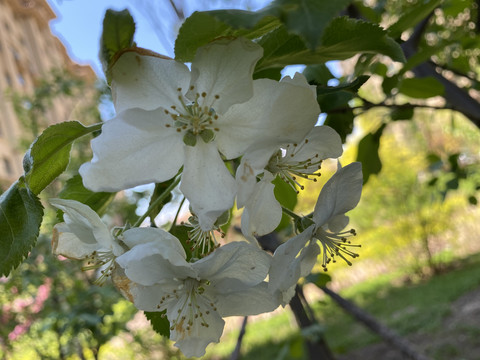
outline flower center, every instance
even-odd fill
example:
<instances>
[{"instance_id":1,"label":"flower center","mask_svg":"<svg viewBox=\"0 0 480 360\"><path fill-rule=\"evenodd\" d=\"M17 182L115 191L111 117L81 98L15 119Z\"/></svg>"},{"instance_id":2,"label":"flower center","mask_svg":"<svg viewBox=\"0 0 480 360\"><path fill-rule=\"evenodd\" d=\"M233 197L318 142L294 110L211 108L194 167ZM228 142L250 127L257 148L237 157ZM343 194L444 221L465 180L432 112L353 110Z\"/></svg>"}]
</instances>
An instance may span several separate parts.
<instances>
[{"instance_id":1,"label":"flower center","mask_svg":"<svg viewBox=\"0 0 480 360\"><path fill-rule=\"evenodd\" d=\"M161 310L166 308L168 303L175 303L176 318L169 319L171 325L170 330L175 330L184 337L190 334L194 326L210 327L206 319L210 312L217 310L213 301L207 295L205 291L210 284L208 280L199 280L191 278L187 278L178 289L173 290L173 293L165 295L156 307Z\"/></svg>"},{"instance_id":2,"label":"flower center","mask_svg":"<svg viewBox=\"0 0 480 360\"><path fill-rule=\"evenodd\" d=\"M352 236L356 236L356 233L354 229L337 233L326 231L320 226L315 232L314 236L321 243L322 251L322 266L324 271L328 271L327 266L330 262L336 263L336 256L342 258L350 267L352 264L345 256L356 258L360 255L350 250L350 248L358 248L362 246L359 244L352 244L348 238Z\"/></svg>"},{"instance_id":3,"label":"flower center","mask_svg":"<svg viewBox=\"0 0 480 360\"><path fill-rule=\"evenodd\" d=\"M301 144L288 144L285 148L278 151L272 156L266 168L268 170L274 174L279 174L282 179L291 186L298 193L297 187L303 190L305 187L298 182L298 177L316 182L318 178L321 174L316 172L321 169L322 160L317 152L309 157L302 156L301 150L308 144L309 141L307 137Z\"/></svg>"},{"instance_id":4,"label":"flower center","mask_svg":"<svg viewBox=\"0 0 480 360\"><path fill-rule=\"evenodd\" d=\"M189 223L183 223L183 225L192 229L188 231L188 237L187 244L189 245L192 252L192 258L196 258L199 259L208 255L214 250L220 246L219 242L217 240L218 233L222 239L225 237L225 233L221 230L219 226L214 225L212 229L206 231L202 229L196 217L192 215L189 219Z\"/></svg>"},{"instance_id":5,"label":"flower center","mask_svg":"<svg viewBox=\"0 0 480 360\"><path fill-rule=\"evenodd\" d=\"M165 127L175 127L176 131L184 135L183 139L185 144L189 146L195 146L197 141L198 135L206 144L214 140L215 134L219 129L215 124L218 117L214 109L215 101L221 97L218 94L214 95L213 100L209 103L206 102L208 93L204 92L195 94L195 100L191 102L187 102L182 94L182 88L178 88L177 91L179 93L178 98L181 104L180 108L174 105L171 106L170 109L165 109L165 114L169 115L173 123L167 123ZM192 85L189 90L193 91L196 88Z\"/></svg>"},{"instance_id":6,"label":"flower center","mask_svg":"<svg viewBox=\"0 0 480 360\"><path fill-rule=\"evenodd\" d=\"M115 261L116 257L112 251L94 251L87 259L87 265L81 268L84 271L98 269L100 269L100 275L94 282L94 284L102 286L105 282L111 275L115 267Z\"/></svg>"}]
</instances>

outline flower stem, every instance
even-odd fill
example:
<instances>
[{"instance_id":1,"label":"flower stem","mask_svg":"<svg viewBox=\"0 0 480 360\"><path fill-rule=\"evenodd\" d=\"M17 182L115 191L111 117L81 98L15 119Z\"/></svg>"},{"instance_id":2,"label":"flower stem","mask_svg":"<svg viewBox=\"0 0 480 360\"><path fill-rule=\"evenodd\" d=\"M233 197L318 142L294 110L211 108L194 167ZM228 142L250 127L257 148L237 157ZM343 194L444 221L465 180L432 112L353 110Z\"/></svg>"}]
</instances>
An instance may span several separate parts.
<instances>
[{"instance_id":1,"label":"flower stem","mask_svg":"<svg viewBox=\"0 0 480 360\"><path fill-rule=\"evenodd\" d=\"M298 215L289 209L282 206L282 212L289 216L295 220L301 220L302 218L302 217Z\"/></svg>"},{"instance_id":2,"label":"flower stem","mask_svg":"<svg viewBox=\"0 0 480 360\"><path fill-rule=\"evenodd\" d=\"M168 196L173 189L177 186L180 181L181 177L179 176L171 183L159 197L152 202L147 210L136 222L133 226L134 227L139 227L143 221L147 218L152 210Z\"/></svg>"}]
</instances>

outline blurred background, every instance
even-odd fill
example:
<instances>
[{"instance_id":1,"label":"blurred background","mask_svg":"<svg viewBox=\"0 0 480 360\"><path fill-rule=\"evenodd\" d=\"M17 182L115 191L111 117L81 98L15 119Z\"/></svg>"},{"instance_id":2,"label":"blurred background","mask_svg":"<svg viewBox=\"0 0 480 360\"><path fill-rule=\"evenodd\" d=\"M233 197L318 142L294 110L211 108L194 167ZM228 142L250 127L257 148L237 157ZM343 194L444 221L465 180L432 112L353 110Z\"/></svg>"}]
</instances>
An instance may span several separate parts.
<instances>
[{"instance_id":1,"label":"blurred background","mask_svg":"<svg viewBox=\"0 0 480 360\"><path fill-rule=\"evenodd\" d=\"M329 267L328 277L322 276L320 282L349 299L434 359L478 359L480 352L480 231L478 202L480 151L479 115L470 117L450 104L450 99L435 92L436 84L427 86L416 83L416 68L399 69L399 65L384 57L368 58L360 56L346 61L329 63L324 70L323 83L333 86L353 80L360 74L371 75L356 96L349 94L333 99L325 98L319 122L353 128L344 131L345 151L340 161L345 164L363 159L366 178L361 202L349 215L357 236L359 258L350 266L340 261ZM136 44L174 58L174 40L183 20L194 11L225 8L258 10L270 1L99 0L0 0L0 192L4 190L23 173L22 158L29 145L48 125L68 120L91 124L113 117L114 111L97 55L105 10L129 8L137 24ZM184 359L167 340L154 333L144 315L118 294L111 284L100 287L92 285L95 275L81 270L82 264L53 256L50 247L51 228L57 220L55 211L49 210L38 244L26 261L7 278L0 278L0 357L4 359ZM304 336L322 336L339 359L403 359L402 355L336 305L320 288L318 278L304 280L303 292L319 324L308 333L301 333L288 309L248 319L240 355L245 359L305 359ZM450 0L438 5L425 22L417 64L433 63L437 72L463 90L472 102L479 102L479 0ZM134 222L147 206L154 187L146 186L126 191L115 198L108 208L100 211L111 226ZM417 1L357 0L347 10L345 15L366 14L386 28ZM243 319L230 318L221 343L208 346L206 359L229 359L236 346ZM321 188L337 166L333 162L325 164L320 181L306 183L298 197L295 212L306 215L312 211ZM46 195L56 196L64 183L90 157L89 138L75 144L68 173L48 188ZM399 35L399 41L405 41L416 33L413 29ZM168 207L158 218L159 222L170 221ZM284 70L283 74L291 74L305 67L298 66Z\"/></svg>"}]
</instances>

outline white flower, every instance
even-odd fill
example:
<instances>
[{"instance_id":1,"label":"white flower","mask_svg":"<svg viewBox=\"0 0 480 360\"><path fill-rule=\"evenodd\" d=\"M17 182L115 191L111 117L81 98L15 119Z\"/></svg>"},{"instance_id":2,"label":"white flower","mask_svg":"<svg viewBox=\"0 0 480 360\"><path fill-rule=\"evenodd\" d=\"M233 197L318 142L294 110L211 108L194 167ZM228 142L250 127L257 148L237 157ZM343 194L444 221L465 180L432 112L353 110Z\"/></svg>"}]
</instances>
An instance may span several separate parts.
<instances>
[{"instance_id":1,"label":"white flower","mask_svg":"<svg viewBox=\"0 0 480 360\"><path fill-rule=\"evenodd\" d=\"M239 207L245 206L242 216L242 232L248 238L258 235L262 235L272 232L278 225L281 219L282 211L281 206L275 198L271 181L278 175L296 190L297 187L304 188L298 182L298 178L312 179L317 182L316 176L320 176L319 172L323 160L330 158L337 158L343 153L341 138L333 129L327 126L317 126L312 129L301 142L295 143L279 144L272 141L267 141L261 144L256 144L250 148L242 159L241 163L237 170L236 176L238 187L237 203ZM263 178L257 183L257 176L263 172Z\"/></svg>"},{"instance_id":2,"label":"white flower","mask_svg":"<svg viewBox=\"0 0 480 360\"><path fill-rule=\"evenodd\" d=\"M306 83L299 85L300 81L275 81L267 79L252 80L253 70L263 51L261 47L245 39L239 38L235 40L222 39L199 49L192 63L192 72L182 63L154 56L142 55L134 51L124 53L112 67L112 89L117 116L104 124L101 135L92 141L93 157L91 162L81 166L80 170L85 186L95 191L113 191L151 182L162 182L174 177L183 165L181 190L189 201L204 230L210 229L218 216L232 206L236 192L236 183L223 161L240 157L250 145L267 136L282 142L300 141L317 120L319 109L315 97Z\"/></svg>"},{"instance_id":3,"label":"white flower","mask_svg":"<svg viewBox=\"0 0 480 360\"><path fill-rule=\"evenodd\" d=\"M301 233L278 247L274 254L271 268L269 272L269 288L279 299L282 305L286 305L294 293L295 286L300 278L309 274L316 261L317 255L322 252L322 265L325 270L331 261L335 262L335 257L340 257L350 265L352 264L345 256L354 258L359 256L350 250L350 247L359 247L360 245L351 244L347 238L355 234L355 230L342 231L348 224L349 218L344 214L351 210L358 204L361 194L363 179L360 162L355 162L338 170L324 186L317 201L312 218L313 224L309 226Z\"/></svg>"},{"instance_id":4,"label":"white flower","mask_svg":"<svg viewBox=\"0 0 480 360\"><path fill-rule=\"evenodd\" d=\"M96 283L102 284L109 275L113 269L115 258L123 253L124 249L120 244L112 235L106 225L102 222L97 213L85 205L75 200L55 199L50 199L50 204L64 212L64 222L55 225L53 232L52 247L55 254L62 255L68 258L79 260L88 259L90 264L84 269L93 269L103 267L102 274Z\"/></svg>"},{"instance_id":5,"label":"white flower","mask_svg":"<svg viewBox=\"0 0 480 360\"><path fill-rule=\"evenodd\" d=\"M187 357L204 355L206 346L211 342L218 342L223 331L224 323L223 317L235 315L252 315L274 310L277 306L264 281L270 265L271 256L251 245L241 242L230 243L217 249L210 255L193 263L187 262L185 253L179 241L171 235L160 229L150 228L140 236L129 236L129 230L125 232L125 242L132 248L117 259L117 263L123 268L126 278L119 278L118 282L124 294L140 309L147 311L165 311L171 326L171 338Z\"/></svg>"}]
</instances>

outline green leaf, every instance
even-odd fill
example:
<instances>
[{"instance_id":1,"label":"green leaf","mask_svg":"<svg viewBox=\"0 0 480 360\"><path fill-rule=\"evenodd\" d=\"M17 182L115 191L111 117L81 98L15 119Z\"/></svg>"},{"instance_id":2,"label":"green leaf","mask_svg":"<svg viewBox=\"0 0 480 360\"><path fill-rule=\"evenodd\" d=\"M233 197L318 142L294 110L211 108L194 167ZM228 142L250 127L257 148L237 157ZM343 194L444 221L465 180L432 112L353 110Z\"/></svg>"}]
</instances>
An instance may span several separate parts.
<instances>
[{"instance_id":1,"label":"green leaf","mask_svg":"<svg viewBox=\"0 0 480 360\"><path fill-rule=\"evenodd\" d=\"M393 108L390 114L390 116L393 121L400 120L409 120L413 117L414 113L414 108L412 107L396 107L398 108Z\"/></svg>"},{"instance_id":2,"label":"green leaf","mask_svg":"<svg viewBox=\"0 0 480 360\"><path fill-rule=\"evenodd\" d=\"M408 7L406 11L402 13L398 20L388 28L389 35L395 38L399 38L403 31L407 30L413 27L430 14L435 8L439 6L442 0L432 0L428 1L419 1L415 4Z\"/></svg>"},{"instance_id":3,"label":"green leaf","mask_svg":"<svg viewBox=\"0 0 480 360\"><path fill-rule=\"evenodd\" d=\"M170 336L170 325L168 320L165 315L165 311L161 312L144 312L144 313L146 317L150 322L154 331L161 335L166 337L169 338Z\"/></svg>"},{"instance_id":4,"label":"green leaf","mask_svg":"<svg viewBox=\"0 0 480 360\"><path fill-rule=\"evenodd\" d=\"M104 214L107 207L113 199L117 193L105 192L93 192L87 189L83 186L82 179L80 175L76 175L69 179L62 190L59 194L59 197L63 199L69 199L78 201L88 206L97 213L101 216Z\"/></svg>"},{"instance_id":5,"label":"green leaf","mask_svg":"<svg viewBox=\"0 0 480 360\"><path fill-rule=\"evenodd\" d=\"M321 46L317 51L329 52L330 56L334 56L340 59L345 59L359 53L377 53L389 56L392 60L402 62L406 61L403 51L400 46L391 38L387 34L387 32L378 25L361 20L353 19L346 17L340 17L333 20L326 29L322 38Z\"/></svg>"},{"instance_id":6,"label":"green leaf","mask_svg":"<svg viewBox=\"0 0 480 360\"><path fill-rule=\"evenodd\" d=\"M343 143L345 143L347 135L351 134L353 130L354 124L353 126L354 120L354 115L352 110L345 110L344 112L338 113L328 113L326 118L324 124L331 127L339 134L341 138Z\"/></svg>"},{"instance_id":7,"label":"green leaf","mask_svg":"<svg viewBox=\"0 0 480 360\"><path fill-rule=\"evenodd\" d=\"M276 0L267 8L264 11L275 15L282 20L289 32L300 36L311 50L315 49L326 27L352 0L319 1L317 0Z\"/></svg>"},{"instance_id":8,"label":"green leaf","mask_svg":"<svg viewBox=\"0 0 480 360\"><path fill-rule=\"evenodd\" d=\"M303 73L307 80L310 84L319 85L326 85L330 79L335 78L329 69L325 64L319 64L315 65L310 65L306 67Z\"/></svg>"},{"instance_id":9,"label":"green leaf","mask_svg":"<svg viewBox=\"0 0 480 360\"><path fill-rule=\"evenodd\" d=\"M393 89L397 87L398 81L398 77L399 76L395 75L391 77L389 77L387 76L383 78L382 85L382 89L384 93L384 94L388 96L392 91Z\"/></svg>"},{"instance_id":10,"label":"green leaf","mask_svg":"<svg viewBox=\"0 0 480 360\"><path fill-rule=\"evenodd\" d=\"M424 99L436 96L442 96L445 91L443 84L433 77L426 77L422 78L406 78L402 80L399 86L399 92L410 97Z\"/></svg>"},{"instance_id":11,"label":"green leaf","mask_svg":"<svg viewBox=\"0 0 480 360\"><path fill-rule=\"evenodd\" d=\"M116 11L110 9L106 11L103 23L103 30L101 40L101 44L100 59L108 82L110 82L110 68L115 60L118 53L123 50L135 46L133 41L135 30L135 23L133 18L127 9L120 11Z\"/></svg>"},{"instance_id":12,"label":"green leaf","mask_svg":"<svg viewBox=\"0 0 480 360\"><path fill-rule=\"evenodd\" d=\"M317 95L322 95L336 93L340 91L346 91L351 92L356 94L360 88L370 77L366 75L362 75L357 78L353 81L349 83L343 83L337 86L331 87L333 86L328 86L324 87L320 86L317 87Z\"/></svg>"},{"instance_id":13,"label":"green leaf","mask_svg":"<svg viewBox=\"0 0 480 360\"><path fill-rule=\"evenodd\" d=\"M307 282L315 284L316 286L320 288L325 287L328 283L332 281L332 279L330 275L326 273L311 273L305 278Z\"/></svg>"},{"instance_id":14,"label":"green leaf","mask_svg":"<svg viewBox=\"0 0 480 360\"><path fill-rule=\"evenodd\" d=\"M295 190L278 176L271 182L274 184L274 193L275 197L280 204L284 207L290 210L294 209L297 203L297 194ZM277 226L276 231L279 231L289 226L291 222L291 218L283 213L282 218L280 224Z\"/></svg>"},{"instance_id":15,"label":"green leaf","mask_svg":"<svg viewBox=\"0 0 480 360\"><path fill-rule=\"evenodd\" d=\"M29 252L35 244L39 231L43 216L43 208L37 196L27 189L22 178L16 182L4 193L0 197L0 276L7 276L11 270L15 268L27 257Z\"/></svg>"},{"instance_id":16,"label":"green leaf","mask_svg":"<svg viewBox=\"0 0 480 360\"><path fill-rule=\"evenodd\" d=\"M207 44L220 37L237 37L242 36L251 39L257 38L271 31L280 25L280 22L274 17L259 13L237 10L216 10L218 11L200 12L196 12L186 19L180 28L179 33L175 42L175 57L177 61L188 62L192 61L198 48Z\"/></svg>"},{"instance_id":17,"label":"green leaf","mask_svg":"<svg viewBox=\"0 0 480 360\"><path fill-rule=\"evenodd\" d=\"M47 128L32 144L30 148L25 155L23 162L25 173L25 182L34 194L38 194L58 176L65 170L68 164L73 141L80 137L92 132L100 130L102 124L98 124L87 127L76 121L71 121L53 125Z\"/></svg>"},{"instance_id":18,"label":"green leaf","mask_svg":"<svg viewBox=\"0 0 480 360\"><path fill-rule=\"evenodd\" d=\"M382 125L375 133L370 133L365 136L360 142L358 146L358 150L357 157L356 161L360 161L362 165L364 184L366 184L370 176L371 175L379 173L382 167L382 164L378 152L380 144L380 139L384 129L386 125Z\"/></svg>"}]
</instances>

